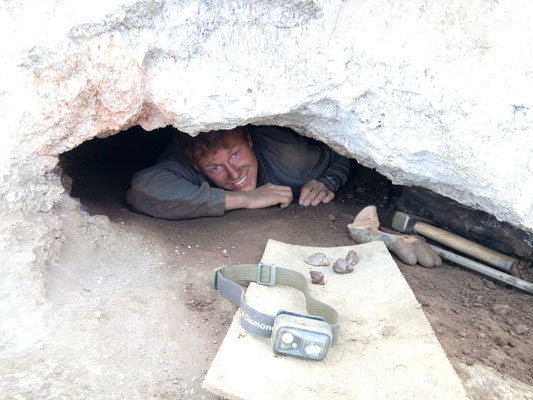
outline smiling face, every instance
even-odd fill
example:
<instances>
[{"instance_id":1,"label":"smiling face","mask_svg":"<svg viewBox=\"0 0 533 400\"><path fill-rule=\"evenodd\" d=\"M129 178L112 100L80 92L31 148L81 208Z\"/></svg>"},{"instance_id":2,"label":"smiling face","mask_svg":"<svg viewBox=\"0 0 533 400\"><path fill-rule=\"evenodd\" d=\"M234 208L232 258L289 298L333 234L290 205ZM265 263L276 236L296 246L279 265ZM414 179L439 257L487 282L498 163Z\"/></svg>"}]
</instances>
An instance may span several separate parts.
<instances>
[{"instance_id":1,"label":"smiling face","mask_svg":"<svg viewBox=\"0 0 533 400\"><path fill-rule=\"evenodd\" d=\"M234 191L251 191L255 189L257 184L258 164L257 159L252 149L253 145L249 134L246 139L238 136L231 136L226 139L224 143L224 147L220 147L216 150L200 158L197 162L198 168L214 183L218 186L224 189Z\"/></svg>"}]
</instances>

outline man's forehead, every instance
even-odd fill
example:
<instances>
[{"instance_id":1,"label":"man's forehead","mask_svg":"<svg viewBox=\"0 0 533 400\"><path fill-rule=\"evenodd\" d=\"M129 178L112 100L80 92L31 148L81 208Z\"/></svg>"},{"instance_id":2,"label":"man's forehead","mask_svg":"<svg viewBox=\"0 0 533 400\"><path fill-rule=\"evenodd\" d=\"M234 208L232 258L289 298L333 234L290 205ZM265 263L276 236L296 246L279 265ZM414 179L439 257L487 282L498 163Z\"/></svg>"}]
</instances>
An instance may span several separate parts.
<instances>
[{"instance_id":1,"label":"man's forehead","mask_svg":"<svg viewBox=\"0 0 533 400\"><path fill-rule=\"evenodd\" d=\"M233 150L234 147L241 145L247 145L247 143L242 137L238 136L230 136L225 138L224 142L222 146L218 146L210 151L206 154L200 158L198 164L203 165L208 165L213 164L228 157L229 153Z\"/></svg>"}]
</instances>

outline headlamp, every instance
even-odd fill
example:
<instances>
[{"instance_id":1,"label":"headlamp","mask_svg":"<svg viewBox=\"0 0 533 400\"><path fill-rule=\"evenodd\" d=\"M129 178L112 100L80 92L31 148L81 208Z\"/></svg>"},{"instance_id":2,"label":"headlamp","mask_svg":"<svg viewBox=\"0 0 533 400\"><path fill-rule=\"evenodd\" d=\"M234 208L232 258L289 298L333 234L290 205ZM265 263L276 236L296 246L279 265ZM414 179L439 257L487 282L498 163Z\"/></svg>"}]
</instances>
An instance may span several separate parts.
<instances>
[{"instance_id":1,"label":"headlamp","mask_svg":"<svg viewBox=\"0 0 533 400\"><path fill-rule=\"evenodd\" d=\"M332 340L332 331L330 326L323 318L284 311L278 311L273 327L271 341L274 352L279 354L315 360L321 360L325 358Z\"/></svg>"},{"instance_id":2,"label":"headlamp","mask_svg":"<svg viewBox=\"0 0 533 400\"><path fill-rule=\"evenodd\" d=\"M339 326L339 316L335 309L313 298L309 293L309 286L305 277L299 272L284 268L262 264L243 264L217 268L214 273L214 287L225 297L241 307L241 324L243 328L256 335L271 338L272 347L275 353L311 360L324 360L330 346L335 343ZM244 291L237 281L254 281L259 284L271 286L277 284L287 285L302 291L305 297L307 310L311 315L300 314L287 311L279 311L276 316L262 313L247 304L244 297Z\"/></svg>"}]
</instances>

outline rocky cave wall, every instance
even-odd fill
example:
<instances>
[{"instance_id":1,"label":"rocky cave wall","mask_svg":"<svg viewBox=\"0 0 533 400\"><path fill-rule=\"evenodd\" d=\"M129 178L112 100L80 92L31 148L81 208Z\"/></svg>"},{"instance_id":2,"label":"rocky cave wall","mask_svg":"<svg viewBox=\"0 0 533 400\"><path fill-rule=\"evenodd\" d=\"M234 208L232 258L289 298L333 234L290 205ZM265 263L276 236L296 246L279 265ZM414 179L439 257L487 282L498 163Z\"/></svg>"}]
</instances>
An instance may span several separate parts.
<instances>
[{"instance_id":1,"label":"rocky cave wall","mask_svg":"<svg viewBox=\"0 0 533 400\"><path fill-rule=\"evenodd\" d=\"M528 0L481 1L441 3L389 1L153 1L111 0L101 3L52 1L5 1L0 8L0 30L3 37L0 110L4 130L0 139L1 202L0 243L5 262L1 287L3 311L20 309L44 298L46 266L56 261L64 241L64 208L77 212L61 185L57 156L96 136L105 137L138 124L148 130L170 125L189 133L248 124L271 124L290 127L304 135L317 138L391 179L394 183L428 188L528 231L533 231L533 31L527 17Z\"/></svg>"}]
</instances>

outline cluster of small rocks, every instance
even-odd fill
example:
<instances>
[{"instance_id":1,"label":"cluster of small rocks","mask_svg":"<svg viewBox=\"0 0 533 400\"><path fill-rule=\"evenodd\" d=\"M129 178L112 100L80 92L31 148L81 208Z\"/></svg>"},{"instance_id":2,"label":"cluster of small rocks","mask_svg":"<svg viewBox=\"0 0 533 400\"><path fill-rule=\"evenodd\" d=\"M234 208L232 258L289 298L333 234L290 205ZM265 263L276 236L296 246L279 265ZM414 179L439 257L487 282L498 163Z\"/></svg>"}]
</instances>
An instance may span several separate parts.
<instances>
[{"instance_id":1,"label":"cluster of small rocks","mask_svg":"<svg viewBox=\"0 0 533 400\"><path fill-rule=\"evenodd\" d=\"M354 271L354 267L359 261L357 253L353 250L349 250L345 258L344 259L340 258L333 263L332 268L335 273L342 274L350 273ZM308 264L314 266L321 266L319 267L329 266L330 262L326 254L322 253L314 253L303 260ZM311 283L323 285L325 284L323 272L318 271L310 271L311 279Z\"/></svg>"}]
</instances>

